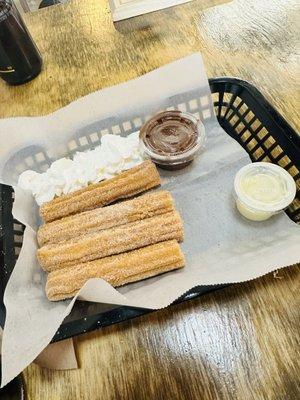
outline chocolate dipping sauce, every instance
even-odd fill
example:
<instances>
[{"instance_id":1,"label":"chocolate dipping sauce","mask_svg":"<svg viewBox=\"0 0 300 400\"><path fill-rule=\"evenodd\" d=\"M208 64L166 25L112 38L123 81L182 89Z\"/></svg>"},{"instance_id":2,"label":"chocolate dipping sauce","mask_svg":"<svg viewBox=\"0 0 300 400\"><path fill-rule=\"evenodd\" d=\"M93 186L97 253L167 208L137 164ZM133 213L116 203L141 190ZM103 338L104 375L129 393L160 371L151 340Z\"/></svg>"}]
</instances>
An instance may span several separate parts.
<instances>
[{"instance_id":1,"label":"chocolate dipping sauce","mask_svg":"<svg viewBox=\"0 0 300 400\"><path fill-rule=\"evenodd\" d=\"M179 111L165 111L154 116L141 128L140 136L144 145L146 154L157 164L162 168L171 170L184 168L191 162L199 151L203 144L205 135L203 124L192 115Z\"/></svg>"}]
</instances>

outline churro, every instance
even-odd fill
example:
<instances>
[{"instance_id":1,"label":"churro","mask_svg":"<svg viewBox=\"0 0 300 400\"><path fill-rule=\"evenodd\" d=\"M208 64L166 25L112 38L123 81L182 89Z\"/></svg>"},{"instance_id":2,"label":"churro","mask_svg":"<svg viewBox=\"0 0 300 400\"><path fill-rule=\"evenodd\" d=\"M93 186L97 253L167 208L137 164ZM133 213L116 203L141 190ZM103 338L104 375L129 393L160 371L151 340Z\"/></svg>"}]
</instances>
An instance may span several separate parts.
<instances>
[{"instance_id":1,"label":"churro","mask_svg":"<svg viewBox=\"0 0 300 400\"><path fill-rule=\"evenodd\" d=\"M113 286L117 287L131 282L135 282L140 280L183 267L185 262L179 245L176 240L172 240L152 245L128 252L100 259L51 272L48 276L46 287L46 293L49 300L54 301L61 300L75 296L79 289L91 278L102 278Z\"/></svg>"},{"instance_id":2,"label":"churro","mask_svg":"<svg viewBox=\"0 0 300 400\"><path fill-rule=\"evenodd\" d=\"M78 190L72 193L60 196L44 204L40 208L40 214L43 219L48 222L68 216L107 205L117 200L127 198L150 189L160 184L160 177L154 164L150 161L144 161L143 163L120 174L113 178L94 184L89 184L86 188Z\"/></svg>"},{"instance_id":3,"label":"churro","mask_svg":"<svg viewBox=\"0 0 300 400\"><path fill-rule=\"evenodd\" d=\"M118 226L169 212L174 211L174 202L170 193L166 191L157 191L159 192L148 193L142 196L123 202L89 211L63 218L59 220L47 223L39 228L37 236L38 242L40 246L47 244L59 242L83 235L88 234Z\"/></svg>"},{"instance_id":4,"label":"churro","mask_svg":"<svg viewBox=\"0 0 300 400\"><path fill-rule=\"evenodd\" d=\"M183 226L181 218L177 211L167 213L117 227L86 235L60 243L46 245L40 248L37 252L38 259L44 270L51 271L73 265L132 250L152 244L168 240L175 239L179 241L183 241Z\"/></svg>"}]
</instances>

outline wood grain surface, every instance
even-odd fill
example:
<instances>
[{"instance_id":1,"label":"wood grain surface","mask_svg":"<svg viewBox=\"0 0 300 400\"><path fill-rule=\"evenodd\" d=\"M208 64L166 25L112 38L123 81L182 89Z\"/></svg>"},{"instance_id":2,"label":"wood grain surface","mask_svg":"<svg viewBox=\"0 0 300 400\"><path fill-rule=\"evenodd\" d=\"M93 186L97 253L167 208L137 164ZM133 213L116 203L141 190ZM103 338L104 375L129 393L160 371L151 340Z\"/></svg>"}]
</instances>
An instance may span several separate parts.
<instances>
[{"instance_id":1,"label":"wood grain surface","mask_svg":"<svg viewBox=\"0 0 300 400\"><path fill-rule=\"evenodd\" d=\"M99 400L114 399L126 400L161 399L218 399L295 400L300 397L299 288L299 267L294 266L251 282L236 285L192 301L150 314L138 319L81 336L75 340L81 368L75 371L53 372L31 364L24 373L29 399ZM49 113L92 91L133 78L164 64L196 51L202 53L209 77L228 75L241 77L255 84L295 128L299 128L299 27L300 5L298 0L237 0L230 3L219 0L196 0L191 3L118 23L113 26L107 0L75 0L65 5L52 7L24 17L44 57L44 71L37 79L23 86L11 88L0 82L0 117L24 115L39 115Z\"/></svg>"}]
</instances>

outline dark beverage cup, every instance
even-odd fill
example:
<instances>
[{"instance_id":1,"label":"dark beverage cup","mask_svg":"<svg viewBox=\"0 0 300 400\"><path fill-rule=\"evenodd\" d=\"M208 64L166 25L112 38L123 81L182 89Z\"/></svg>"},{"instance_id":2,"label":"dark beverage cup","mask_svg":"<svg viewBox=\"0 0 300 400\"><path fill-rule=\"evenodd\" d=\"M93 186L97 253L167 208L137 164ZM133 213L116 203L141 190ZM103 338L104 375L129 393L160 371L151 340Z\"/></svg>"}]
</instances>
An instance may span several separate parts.
<instances>
[{"instance_id":1,"label":"dark beverage cup","mask_svg":"<svg viewBox=\"0 0 300 400\"><path fill-rule=\"evenodd\" d=\"M12 0L0 0L0 77L10 85L18 85L29 81L37 76L41 72L42 64L42 58L26 27L22 18Z\"/></svg>"}]
</instances>

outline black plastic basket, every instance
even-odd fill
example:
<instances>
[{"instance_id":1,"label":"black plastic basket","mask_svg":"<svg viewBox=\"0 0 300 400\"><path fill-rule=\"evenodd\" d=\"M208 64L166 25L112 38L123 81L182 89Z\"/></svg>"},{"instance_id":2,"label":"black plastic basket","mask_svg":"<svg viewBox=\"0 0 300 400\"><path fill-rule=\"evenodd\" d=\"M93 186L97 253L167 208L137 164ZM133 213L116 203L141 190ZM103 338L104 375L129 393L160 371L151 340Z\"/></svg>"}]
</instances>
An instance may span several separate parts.
<instances>
[{"instance_id":1,"label":"black plastic basket","mask_svg":"<svg viewBox=\"0 0 300 400\"><path fill-rule=\"evenodd\" d=\"M226 132L241 144L247 151L253 161L268 161L279 165L286 169L295 179L297 186L297 196L293 203L286 211L287 215L295 222L300 223L300 137L270 104L255 87L244 81L238 79L226 78L209 79L216 114L220 124ZM57 341L99 328L139 316L151 311L147 309L108 305L104 305L96 303L76 302L73 310L61 326L52 340ZM3 294L10 275L13 269L22 244L23 225L13 219L11 212L13 201L13 189L7 186L0 185L0 255L1 277L0 310L0 323L3 327L5 316L5 308L3 304ZM192 289L176 302L179 302L202 295L225 286L200 286Z\"/></svg>"}]
</instances>

